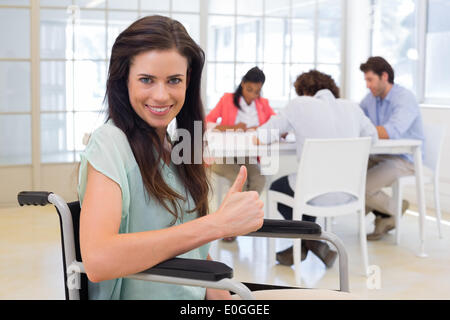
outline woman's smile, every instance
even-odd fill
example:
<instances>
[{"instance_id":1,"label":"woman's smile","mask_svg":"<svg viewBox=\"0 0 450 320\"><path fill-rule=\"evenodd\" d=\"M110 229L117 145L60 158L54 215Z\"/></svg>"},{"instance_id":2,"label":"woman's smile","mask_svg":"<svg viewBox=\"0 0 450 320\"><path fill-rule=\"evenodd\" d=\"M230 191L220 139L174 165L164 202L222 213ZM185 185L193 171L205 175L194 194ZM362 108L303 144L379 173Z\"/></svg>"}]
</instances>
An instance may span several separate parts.
<instances>
[{"instance_id":1,"label":"woman's smile","mask_svg":"<svg viewBox=\"0 0 450 320\"><path fill-rule=\"evenodd\" d=\"M157 106L145 104L145 106L146 110L147 110L153 114L156 115L160 116L168 114L173 106L174 105L161 106Z\"/></svg>"}]
</instances>

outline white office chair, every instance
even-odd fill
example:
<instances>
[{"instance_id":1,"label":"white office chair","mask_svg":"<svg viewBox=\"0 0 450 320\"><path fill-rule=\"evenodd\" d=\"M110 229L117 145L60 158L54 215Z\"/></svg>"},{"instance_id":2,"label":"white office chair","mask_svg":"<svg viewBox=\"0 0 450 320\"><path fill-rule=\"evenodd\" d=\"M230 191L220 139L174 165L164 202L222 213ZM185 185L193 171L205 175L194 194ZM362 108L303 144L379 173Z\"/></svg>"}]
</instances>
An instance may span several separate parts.
<instances>
[{"instance_id":1,"label":"white office chair","mask_svg":"<svg viewBox=\"0 0 450 320\"><path fill-rule=\"evenodd\" d=\"M302 213L319 217L331 217L354 213L358 213L359 219L360 238L364 275L368 276L368 258L365 225L365 189L368 160L371 144L371 137L363 138L327 139L306 139L303 146L301 158L298 167L294 198L279 192L269 190L269 218L275 216L277 211L277 203L281 203L293 208L293 220L301 220ZM328 193L345 193L354 197L349 203L323 206L312 205L310 201L319 196ZM294 239L294 263L296 283L300 284L301 242ZM272 238L269 242L269 255L274 263L275 249L275 242Z\"/></svg>"},{"instance_id":2,"label":"white office chair","mask_svg":"<svg viewBox=\"0 0 450 320\"><path fill-rule=\"evenodd\" d=\"M439 180L440 158L446 129L444 126L432 125L424 125L425 145L425 149L423 150L424 158L424 165L430 169L431 175L424 175L423 180L425 184L432 184L434 191L434 198L438 231L439 237L442 238L441 225L441 215L439 195ZM401 221L402 213L401 215L402 201L402 190L404 186L411 185L415 185L416 181L414 174L409 176L404 176L397 179L392 186L393 196L397 201L396 224L396 235L395 240L397 245L400 240Z\"/></svg>"}]
</instances>

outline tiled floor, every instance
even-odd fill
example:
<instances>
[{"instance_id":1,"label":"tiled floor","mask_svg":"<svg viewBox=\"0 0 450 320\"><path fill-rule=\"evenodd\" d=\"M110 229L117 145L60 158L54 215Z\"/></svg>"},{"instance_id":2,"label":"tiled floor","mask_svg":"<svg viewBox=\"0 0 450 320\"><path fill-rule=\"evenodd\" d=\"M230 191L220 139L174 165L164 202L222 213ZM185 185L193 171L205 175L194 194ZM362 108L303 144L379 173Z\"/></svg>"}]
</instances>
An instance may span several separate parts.
<instances>
[{"instance_id":1,"label":"tiled floor","mask_svg":"<svg viewBox=\"0 0 450 320\"><path fill-rule=\"evenodd\" d=\"M379 266L381 273L381 289L368 289L366 277L362 275L362 270L356 220L356 216L348 216L334 219L333 231L343 240L349 254L350 286L351 292L367 299L450 299L450 223L446 222L442 225L444 238L439 240L435 222L427 219L426 228L426 244L427 258L416 257L419 248L418 233L418 220L413 211L408 211L403 220L403 234L400 245L393 244L394 232L381 241L368 243L369 264ZM0 299L64 299L59 227L59 223L53 207L34 207L0 209ZM211 250L211 254L235 269L235 278L243 281L268 283L284 285L294 285L294 272L292 268L278 265L268 265L267 248L267 240L262 238L239 237L235 243L213 242ZM338 270L337 263L329 270L314 256L310 253L302 265L302 286L338 289ZM276 249L282 249L290 245L290 240L278 239ZM367 218L368 232L372 230L372 218L371 214ZM449 215L445 214L444 219L449 222Z\"/></svg>"},{"instance_id":2,"label":"tiled floor","mask_svg":"<svg viewBox=\"0 0 450 320\"><path fill-rule=\"evenodd\" d=\"M438 239L435 223L427 220L426 227L426 244L427 258L420 258L416 256L419 248L418 233L418 218L411 214L407 214L403 220L403 228L404 232L399 245L394 245L394 235L393 231L383 241L373 242L368 242L369 264L379 266L381 273L381 290L368 289L367 279L362 272L362 265L356 219L351 216L336 218L333 230L343 241L348 252L349 260L350 291L365 299L450 299L450 225L448 221L443 227L444 239ZM266 241L260 238L239 237L237 242L233 243L219 242L219 259L233 267L237 278L241 281L271 283L285 285L294 285L294 268L277 265L268 266ZM310 252L302 265L302 286L309 287L339 289L338 264L327 270L321 261ZM277 250L283 249L291 245L290 240L280 239L277 244ZM369 230L371 223L374 217L368 216L367 221Z\"/></svg>"}]
</instances>

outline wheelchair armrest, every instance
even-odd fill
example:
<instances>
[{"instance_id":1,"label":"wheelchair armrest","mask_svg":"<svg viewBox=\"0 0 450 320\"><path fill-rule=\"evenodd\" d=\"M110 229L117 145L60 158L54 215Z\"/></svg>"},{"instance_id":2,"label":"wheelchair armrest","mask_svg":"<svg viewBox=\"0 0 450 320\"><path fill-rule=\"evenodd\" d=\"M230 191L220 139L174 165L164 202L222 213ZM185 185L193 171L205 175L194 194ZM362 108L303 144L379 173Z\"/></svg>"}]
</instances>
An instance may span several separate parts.
<instances>
[{"instance_id":1,"label":"wheelchair armrest","mask_svg":"<svg viewBox=\"0 0 450 320\"><path fill-rule=\"evenodd\" d=\"M23 191L18 194L18 202L20 206L27 205L39 205L43 206L50 203L48 200L48 196L53 192L37 191Z\"/></svg>"},{"instance_id":2,"label":"wheelchair armrest","mask_svg":"<svg viewBox=\"0 0 450 320\"><path fill-rule=\"evenodd\" d=\"M262 227L256 231L248 234L245 236L270 237L295 238L301 238L301 235L320 235L322 232L320 225L313 222L305 221L279 220L277 219L265 219Z\"/></svg>"},{"instance_id":3,"label":"wheelchair armrest","mask_svg":"<svg viewBox=\"0 0 450 320\"><path fill-rule=\"evenodd\" d=\"M132 279L148 281L153 281L180 285L197 286L208 288L213 288L230 291L236 293L243 299L248 299L253 300L254 298L250 290L244 285L233 278L233 270L223 263L207 260L178 258L174 258L163 262L147 270L125 277Z\"/></svg>"},{"instance_id":4,"label":"wheelchair armrest","mask_svg":"<svg viewBox=\"0 0 450 320\"><path fill-rule=\"evenodd\" d=\"M219 281L226 278L232 279L233 275L233 269L232 269L223 263L215 261L195 259L177 258L172 258L161 263L140 273L145 274L167 276L179 278L184 278L207 281Z\"/></svg>"},{"instance_id":5,"label":"wheelchair armrest","mask_svg":"<svg viewBox=\"0 0 450 320\"><path fill-rule=\"evenodd\" d=\"M327 232L322 232L320 225L312 222L304 221L278 220L270 219L265 219L263 225L260 229L244 236L266 237L271 238L293 238L311 240L325 240L334 244L338 252L339 258L339 266L340 288L341 291L349 292L348 261L348 257L343 242L334 234Z\"/></svg>"}]
</instances>

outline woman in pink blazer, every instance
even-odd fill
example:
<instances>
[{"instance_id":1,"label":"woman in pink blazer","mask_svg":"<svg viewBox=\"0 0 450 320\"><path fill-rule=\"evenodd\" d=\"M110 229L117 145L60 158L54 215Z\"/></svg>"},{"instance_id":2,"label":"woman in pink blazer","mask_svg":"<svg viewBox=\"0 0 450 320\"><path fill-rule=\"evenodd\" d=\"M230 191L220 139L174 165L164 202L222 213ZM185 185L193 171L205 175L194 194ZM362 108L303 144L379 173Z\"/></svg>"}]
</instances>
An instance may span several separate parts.
<instances>
[{"instance_id":1,"label":"woman in pink blazer","mask_svg":"<svg viewBox=\"0 0 450 320\"><path fill-rule=\"evenodd\" d=\"M268 100L260 96L261 89L265 81L265 75L257 66L248 71L246 75L242 79L241 83L234 93L225 93L220 100L214 109L213 108L207 116L205 121L215 123L220 116L222 119L221 123L214 128L223 131L229 129L241 129L245 130L259 126L268 121L271 116L276 114L270 106ZM251 120L250 115L256 115Z\"/></svg>"},{"instance_id":2,"label":"woman in pink blazer","mask_svg":"<svg viewBox=\"0 0 450 320\"><path fill-rule=\"evenodd\" d=\"M210 123L216 123L219 117L223 120L215 126L214 130L224 131L228 129L240 129L244 131L257 128L267 122L271 116L275 114L267 99L261 97L260 93L265 80L265 75L258 67L254 67L245 74L240 84L234 93L225 93L216 106L206 117L206 121ZM253 190L261 193L265 185L265 177L261 175L259 164L249 164L249 157L245 157L245 164L248 173L246 185L244 186L245 190ZM215 173L228 179L232 185L239 171L241 164L237 164L236 157L233 164L225 164L225 158L222 164L213 164L210 169ZM232 241L236 238L225 238L224 241Z\"/></svg>"}]
</instances>

